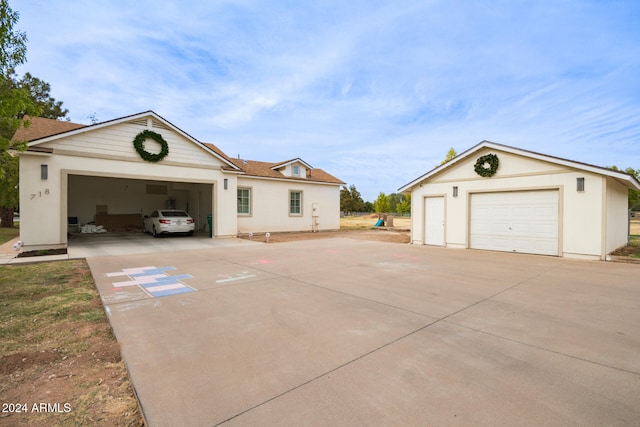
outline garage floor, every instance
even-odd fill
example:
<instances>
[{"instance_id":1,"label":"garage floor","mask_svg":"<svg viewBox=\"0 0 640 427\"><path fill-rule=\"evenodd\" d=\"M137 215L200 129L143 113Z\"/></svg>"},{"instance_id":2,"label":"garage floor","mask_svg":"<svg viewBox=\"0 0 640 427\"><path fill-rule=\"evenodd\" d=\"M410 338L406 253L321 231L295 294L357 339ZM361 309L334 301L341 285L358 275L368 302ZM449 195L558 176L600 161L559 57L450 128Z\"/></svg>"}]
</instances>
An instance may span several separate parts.
<instances>
[{"instance_id":1,"label":"garage floor","mask_svg":"<svg viewBox=\"0 0 640 427\"><path fill-rule=\"evenodd\" d=\"M88 257L88 261L112 323L148 423L152 426L199 425L403 425L630 425L640 420L640 266L480 251L443 249L345 239L333 239L267 244L231 239L221 246L154 253Z\"/></svg>"}]
</instances>

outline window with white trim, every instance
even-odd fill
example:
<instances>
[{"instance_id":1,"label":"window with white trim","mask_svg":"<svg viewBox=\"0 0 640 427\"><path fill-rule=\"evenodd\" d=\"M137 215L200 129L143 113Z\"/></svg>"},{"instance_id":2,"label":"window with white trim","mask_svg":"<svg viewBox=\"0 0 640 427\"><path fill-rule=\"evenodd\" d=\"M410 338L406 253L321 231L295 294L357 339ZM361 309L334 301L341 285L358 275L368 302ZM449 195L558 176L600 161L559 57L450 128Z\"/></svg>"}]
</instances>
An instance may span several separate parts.
<instances>
[{"instance_id":1,"label":"window with white trim","mask_svg":"<svg viewBox=\"0 0 640 427\"><path fill-rule=\"evenodd\" d=\"M300 174L299 166L297 165L293 165L293 175L295 176L299 176Z\"/></svg>"},{"instance_id":2,"label":"window with white trim","mask_svg":"<svg viewBox=\"0 0 640 427\"><path fill-rule=\"evenodd\" d=\"M250 190L249 188L237 188L237 213L243 215L251 215L251 205L250 201L251 197Z\"/></svg>"},{"instance_id":3,"label":"window with white trim","mask_svg":"<svg viewBox=\"0 0 640 427\"><path fill-rule=\"evenodd\" d=\"M302 191L289 191L289 214L293 216L294 215L299 216L297 215L302 215Z\"/></svg>"}]
</instances>

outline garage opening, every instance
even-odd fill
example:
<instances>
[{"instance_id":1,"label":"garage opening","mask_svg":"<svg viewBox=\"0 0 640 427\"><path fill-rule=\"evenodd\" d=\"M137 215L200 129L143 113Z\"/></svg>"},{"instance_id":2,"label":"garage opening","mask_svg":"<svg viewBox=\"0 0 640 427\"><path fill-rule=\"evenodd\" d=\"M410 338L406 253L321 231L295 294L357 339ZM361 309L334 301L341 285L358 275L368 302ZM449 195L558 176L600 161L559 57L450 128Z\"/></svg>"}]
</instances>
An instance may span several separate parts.
<instances>
[{"instance_id":1,"label":"garage opening","mask_svg":"<svg viewBox=\"0 0 640 427\"><path fill-rule=\"evenodd\" d=\"M559 190L541 190L539 191L522 191L479 193L471 194L470 223L470 248L479 249L549 255L559 255Z\"/></svg>"},{"instance_id":2,"label":"garage opening","mask_svg":"<svg viewBox=\"0 0 640 427\"><path fill-rule=\"evenodd\" d=\"M157 209L177 209L186 211L196 220L196 232L208 231L208 217L213 211L213 184L205 183L180 182L79 175L68 175L67 211L69 232L80 232L83 226L92 224L109 232L127 233L142 233L142 218ZM85 227L85 232L91 228Z\"/></svg>"}]
</instances>

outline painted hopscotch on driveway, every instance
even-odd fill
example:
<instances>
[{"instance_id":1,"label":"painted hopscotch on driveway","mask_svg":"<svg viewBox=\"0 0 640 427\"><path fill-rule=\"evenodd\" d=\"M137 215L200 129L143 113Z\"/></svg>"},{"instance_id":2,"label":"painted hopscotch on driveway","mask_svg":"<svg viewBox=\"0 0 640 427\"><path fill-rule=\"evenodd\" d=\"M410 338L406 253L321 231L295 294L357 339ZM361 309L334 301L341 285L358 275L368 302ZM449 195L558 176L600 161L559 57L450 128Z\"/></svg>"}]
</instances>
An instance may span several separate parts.
<instances>
[{"instance_id":1,"label":"painted hopscotch on driveway","mask_svg":"<svg viewBox=\"0 0 640 427\"><path fill-rule=\"evenodd\" d=\"M181 282L181 280L193 278L190 274L184 274L169 276L164 272L176 270L176 267L165 267L145 266L147 267L127 268L118 272L106 273L107 277L128 277L130 280L114 282L112 284L115 290L132 286L138 286L148 294L153 297L158 297L174 295L192 292L196 290Z\"/></svg>"}]
</instances>

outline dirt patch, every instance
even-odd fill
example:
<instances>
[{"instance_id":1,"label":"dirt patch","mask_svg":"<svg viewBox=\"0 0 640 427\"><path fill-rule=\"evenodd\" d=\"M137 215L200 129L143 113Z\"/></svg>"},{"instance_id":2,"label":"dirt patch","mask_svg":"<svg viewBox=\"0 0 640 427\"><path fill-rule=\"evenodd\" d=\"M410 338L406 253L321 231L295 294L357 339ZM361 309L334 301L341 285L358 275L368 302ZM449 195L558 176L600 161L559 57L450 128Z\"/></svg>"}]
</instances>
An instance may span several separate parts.
<instances>
[{"instance_id":1,"label":"dirt patch","mask_svg":"<svg viewBox=\"0 0 640 427\"><path fill-rule=\"evenodd\" d=\"M17 255L18 258L25 257L35 257L39 256L58 255L62 255L67 254L67 248L61 248L59 249L52 249L34 250L30 251L22 252Z\"/></svg>"},{"instance_id":2,"label":"dirt patch","mask_svg":"<svg viewBox=\"0 0 640 427\"><path fill-rule=\"evenodd\" d=\"M80 425L115 426L140 426L144 425L118 344L113 335L87 265L83 260L42 263L29 265L0 267L0 334L3 338L3 345L0 349L0 402L3 406L0 415L0 425L25 426L57 426Z\"/></svg>"},{"instance_id":3,"label":"dirt patch","mask_svg":"<svg viewBox=\"0 0 640 427\"><path fill-rule=\"evenodd\" d=\"M346 238L394 243L409 243L410 239L410 232L407 230L383 229L352 229L332 231L310 232L297 232L275 233L270 233L269 243L278 243L303 240L308 240L332 238ZM266 242L267 240L265 233L255 233L251 239L248 235L241 235L240 238L261 242Z\"/></svg>"},{"instance_id":4,"label":"dirt patch","mask_svg":"<svg viewBox=\"0 0 640 427\"><path fill-rule=\"evenodd\" d=\"M126 368L120 356L120 348L112 337L105 336L102 325L95 325L87 341L88 349L77 355L67 355L65 349L51 349L18 353L3 357L0 361L2 378L2 403L14 405L5 409L11 411L0 413L0 422L18 426L91 425L143 426L143 422L139 412L127 374Z\"/></svg>"}]
</instances>

